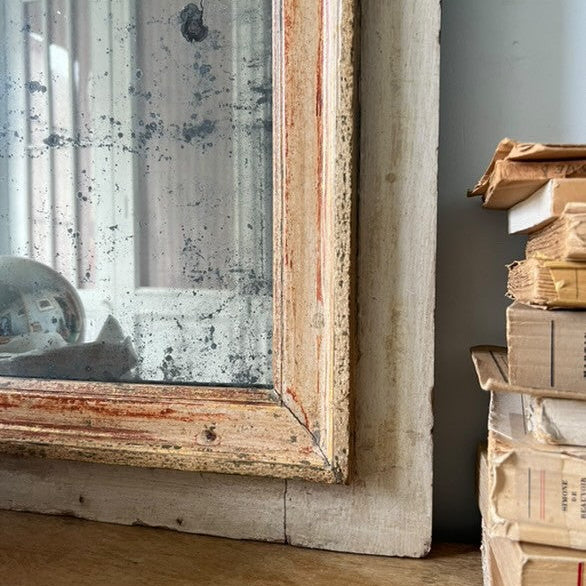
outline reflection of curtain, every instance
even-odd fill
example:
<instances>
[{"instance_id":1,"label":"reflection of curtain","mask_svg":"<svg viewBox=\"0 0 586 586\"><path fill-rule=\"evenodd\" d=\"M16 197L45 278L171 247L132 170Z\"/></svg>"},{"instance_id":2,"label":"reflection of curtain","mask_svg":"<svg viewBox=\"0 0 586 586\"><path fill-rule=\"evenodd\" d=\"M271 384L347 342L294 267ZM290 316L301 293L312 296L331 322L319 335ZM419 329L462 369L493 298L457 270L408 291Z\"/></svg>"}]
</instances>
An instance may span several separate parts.
<instances>
[{"instance_id":1,"label":"reflection of curtain","mask_svg":"<svg viewBox=\"0 0 586 586\"><path fill-rule=\"evenodd\" d=\"M46 13L40 1L13 4L11 9L22 17L22 46L11 48L6 61L23 59L24 68L14 90L22 93L21 102L26 113L25 134L20 139L23 143L27 174L20 185L10 191L13 206L28 203L29 208L24 215L29 217L30 226L21 225L22 241L28 241L28 255L57 269L71 281L82 287L91 282L95 260L94 215L87 194L91 190L92 164L91 149L79 148L83 143L87 143L91 132L88 89L90 70L90 49L87 42L77 42L77 39L88 39L90 25L85 2L66 0L54 0L48 4ZM13 247L12 252L24 252ZM6 76L11 76L10 66Z\"/></svg>"},{"instance_id":2,"label":"reflection of curtain","mask_svg":"<svg viewBox=\"0 0 586 586\"><path fill-rule=\"evenodd\" d=\"M81 289L95 285L97 262L115 262L122 259L98 259L95 240L97 206L124 205L125 198L135 198L140 285L144 286L198 288L231 288L239 284L249 289L270 290L272 253L271 0L256 0L256 6L245 8L228 0L218 1L204 11L209 34L201 43L187 43L174 19L162 14L159 0L143 0L136 4L137 27L128 27L129 34L136 35L134 63L117 55L115 44L112 54L91 54L89 9L85 1L53 0L44 14L40 0L24 2L25 101L28 109L27 140L31 227L31 257L53 266ZM92 79L113 66L135 68L134 78L128 89L132 99L132 119L111 121L111 137L97 136L91 119L101 115L110 118L110 104L93 104L89 89ZM94 192L95 150L118 140L134 152L134 169L116 167L113 171L112 193ZM135 175L136 194L115 192L116 173ZM170 14L180 13L183 3L173 0L166 11Z\"/></svg>"},{"instance_id":3,"label":"reflection of curtain","mask_svg":"<svg viewBox=\"0 0 586 586\"><path fill-rule=\"evenodd\" d=\"M272 181L271 176L271 0L256 0L253 7L243 8L241 3L224 0L209 4L203 13L210 33L202 43L187 43L176 24L161 17L160 3L156 0L144 0L138 4L136 66L140 74L134 87L138 160L137 207L140 219L140 278L142 286L230 288L237 284L267 288L271 280L270 262L272 245L271 220ZM183 3L175 0L176 10L180 11Z\"/></svg>"}]
</instances>

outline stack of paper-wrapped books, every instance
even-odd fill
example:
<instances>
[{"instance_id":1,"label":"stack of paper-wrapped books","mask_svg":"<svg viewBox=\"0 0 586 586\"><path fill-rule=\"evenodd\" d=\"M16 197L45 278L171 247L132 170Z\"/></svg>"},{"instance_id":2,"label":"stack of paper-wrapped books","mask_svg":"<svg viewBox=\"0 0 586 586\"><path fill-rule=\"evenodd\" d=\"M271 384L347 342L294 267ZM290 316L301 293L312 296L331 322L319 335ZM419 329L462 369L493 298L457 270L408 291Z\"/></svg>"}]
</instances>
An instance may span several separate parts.
<instances>
[{"instance_id":1,"label":"stack of paper-wrapped books","mask_svg":"<svg viewBox=\"0 0 586 586\"><path fill-rule=\"evenodd\" d=\"M514 300L506 314L507 348L474 347L472 354L481 387L491 393L488 448L480 457L479 497L483 520L483 548L486 585L511 585L586 586L586 310L586 145L550 145L515 142L507 139L501 142L487 171L470 195L482 195L484 208L507 209L510 234L528 234L526 258L509 266L508 295Z\"/></svg>"}]
</instances>

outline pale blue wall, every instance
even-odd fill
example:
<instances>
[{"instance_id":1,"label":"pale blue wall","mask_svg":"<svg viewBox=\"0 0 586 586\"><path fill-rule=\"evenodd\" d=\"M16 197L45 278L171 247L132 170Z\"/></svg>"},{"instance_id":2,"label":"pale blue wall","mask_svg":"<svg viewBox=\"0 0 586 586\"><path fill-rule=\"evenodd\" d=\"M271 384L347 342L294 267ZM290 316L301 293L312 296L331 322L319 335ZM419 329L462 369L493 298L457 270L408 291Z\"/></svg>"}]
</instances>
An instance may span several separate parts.
<instances>
[{"instance_id":1,"label":"pale blue wall","mask_svg":"<svg viewBox=\"0 0 586 586\"><path fill-rule=\"evenodd\" d=\"M504 343L506 263L522 256L523 240L506 234L506 213L480 210L480 201L465 198L466 191L482 173L498 141L505 136L529 141L586 142L586 0L443 0L442 4L438 246L435 415L435 538L471 539L479 535L479 518L476 505L474 467L477 444L486 438L487 396L478 388L468 354L469 345L485 343Z\"/></svg>"}]
</instances>

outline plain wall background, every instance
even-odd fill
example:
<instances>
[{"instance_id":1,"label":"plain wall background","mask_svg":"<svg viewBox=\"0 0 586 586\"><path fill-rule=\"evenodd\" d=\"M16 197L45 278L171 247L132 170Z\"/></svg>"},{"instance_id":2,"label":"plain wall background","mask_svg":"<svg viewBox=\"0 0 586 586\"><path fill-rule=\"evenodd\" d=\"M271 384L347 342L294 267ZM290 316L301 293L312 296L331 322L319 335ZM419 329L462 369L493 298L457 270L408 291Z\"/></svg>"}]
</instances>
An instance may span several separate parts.
<instances>
[{"instance_id":1,"label":"plain wall background","mask_svg":"<svg viewBox=\"0 0 586 586\"><path fill-rule=\"evenodd\" d=\"M466 191L480 177L500 139L506 136L520 140L550 142L586 142L586 0L443 0L442 5L437 286L436 337L434 496L434 539L474 540L479 538L480 518L476 506L475 465L477 444L486 440L487 395L478 387L468 353L469 347L476 344L505 344L505 309L509 302L504 296L506 280L505 264L523 256L524 238L506 234L506 212L481 210L479 198L466 198Z\"/></svg>"}]
</instances>

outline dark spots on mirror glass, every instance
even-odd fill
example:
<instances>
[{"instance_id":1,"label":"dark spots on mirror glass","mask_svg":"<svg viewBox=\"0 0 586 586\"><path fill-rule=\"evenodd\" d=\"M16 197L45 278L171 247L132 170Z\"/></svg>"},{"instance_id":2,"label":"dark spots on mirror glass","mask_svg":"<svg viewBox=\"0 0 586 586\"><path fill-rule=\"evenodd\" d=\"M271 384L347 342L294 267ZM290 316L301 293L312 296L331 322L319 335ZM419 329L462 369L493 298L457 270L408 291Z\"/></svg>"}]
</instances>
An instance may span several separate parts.
<instances>
[{"instance_id":1,"label":"dark spots on mirror glass","mask_svg":"<svg viewBox=\"0 0 586 586\"><path fill-rule=\"evenodd\" d=\"M50 147L60 147L64 146L65 142L65 137L57 133L53 133L43 140L43 143Z\"/></svg>"},{"instance_id":2,"label":"dark spots on mirror glass","mask_svg":"<svg viewBox=\"0 0 586 586\"><path fill-rule=\"evenodd\" d=\"M182 135L184 140L189 143L195 138L203 140L209 137L214 131L216 127L216 122L208 119L207 119L198 124L183 124Z\"/></svg>"},{"instance_id":3,"label":"dark spots on mirror glass","mask_svg":"<svg viewBox=\"0 0 586 586\"><path fill-rule=\"evenodd\" d=\"M199 7L193 3L188 3L180 13L181 28L181 32L184 38L190 43L203 41L208 36L208 28L203 21L203 0Z\"/></svg>"},{"instance_id":4,"label":"dark spots on mirror glass","mask_svg":"<svg viewBox=\"0 0 586 586\"><path fill-rule=\"evenodd\" d=\"M37 81L30 81L25 84L26 89L31 93L43 93L43 94L47 92L47 86L44 85Z\"/></svg>"},{"instance_id":5,"label":"dark spots on mirror glass","mask_svg":"<svg viewBox=\"0 0 586 586\"><path fill-rule=\"evenodd\" d=\"M205 344L212 350L218 349L217 348L217 344L214 339L215 329L215 328L212 324L209 328L209 332L207 336L205 336L204 341Z\"/></svg>"},{"instance_id":6,"label":"dark spots on mirror glass","mask_svg":"<svg viewBox=\"0 0 586 586\"><path fill-rule=\"evenodd\" d=\"M250 88L253 93L260 94L260 97L256 99L256 104L259 105L267 103L271 103L272 99L272 86L268 85L269 86L252 86Z\"/></svg>"},{"instance_id":7,"label":"dark spots on mirror glass","mask_svg":"<svg viewBox=\"0 0 586 586\"><path fill-rule=\"evenodd\" d=\"M167 347L165 350L165 355L159 367L163 375L164 381L170 381L177 380L181 375L181 370L175 363L173 356L174 347Z\"/></svg>"},{"instance_id":8,"label":"dark spots on mirror glass","mask_svg":"<svg viewBox=\"0 0 586 586\"><path fill-rule=\"evenodd\" d=\"M152 100L152 92L148 91L144 91L138 90L135 86L131 85L130 85L128 89L129 93L130 94L144 99L148 101Z\"/></svg>"}]
</instances>

